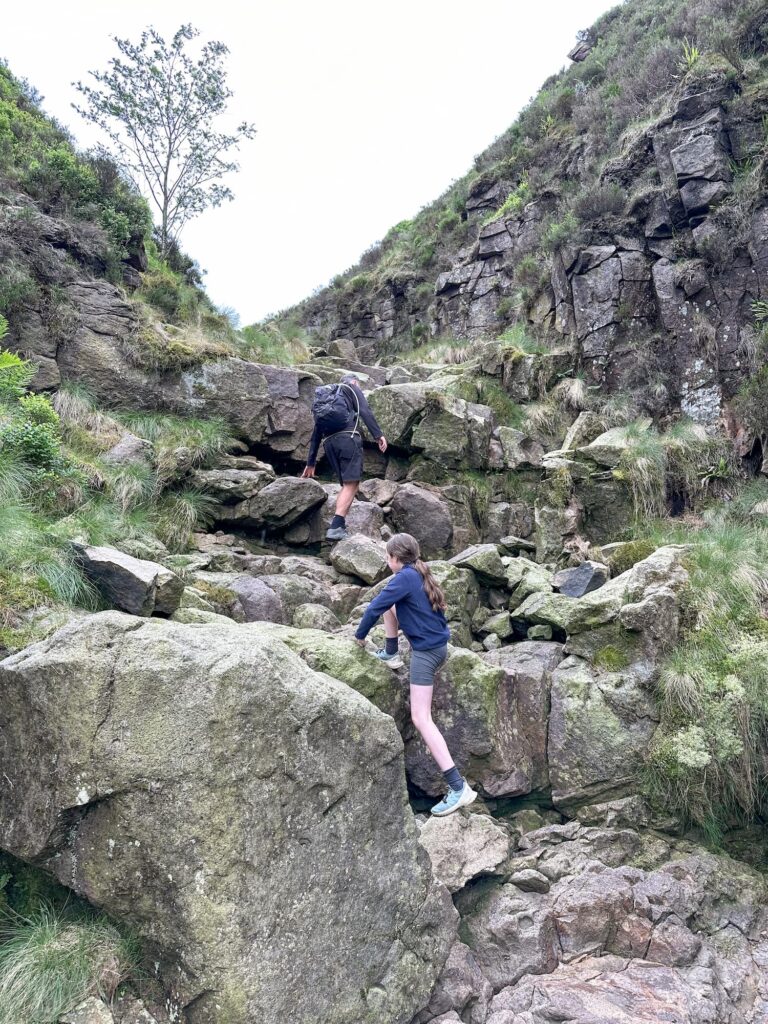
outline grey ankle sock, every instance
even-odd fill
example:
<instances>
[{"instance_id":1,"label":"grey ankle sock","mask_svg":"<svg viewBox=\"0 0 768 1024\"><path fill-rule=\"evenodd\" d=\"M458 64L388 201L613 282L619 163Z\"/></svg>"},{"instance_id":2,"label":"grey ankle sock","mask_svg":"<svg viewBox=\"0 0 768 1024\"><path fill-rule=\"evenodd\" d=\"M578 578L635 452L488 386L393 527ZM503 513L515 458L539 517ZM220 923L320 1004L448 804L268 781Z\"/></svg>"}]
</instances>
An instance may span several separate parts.
<instances>
[{"instance_id":1,"label":"grey ankle sock","mask_svg":"<svg viewBox=\"0 0 768 1024\"><path fill-rule=\"evenodd\" d=\"M457 792L462 790L464 786L464 780L455 765L450 768L442 772L444 778L452 790Z\"/></svg>"}]
</instances>

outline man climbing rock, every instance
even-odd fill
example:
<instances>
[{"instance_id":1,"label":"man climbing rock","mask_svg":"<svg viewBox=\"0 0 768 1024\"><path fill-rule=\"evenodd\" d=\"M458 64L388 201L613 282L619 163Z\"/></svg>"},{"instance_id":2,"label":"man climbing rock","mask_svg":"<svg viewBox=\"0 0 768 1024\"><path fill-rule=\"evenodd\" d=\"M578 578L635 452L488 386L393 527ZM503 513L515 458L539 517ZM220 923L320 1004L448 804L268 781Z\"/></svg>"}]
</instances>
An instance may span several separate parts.
<instances>
[{"instance_id":1,"label":"man climbing rock","mask_svg":"<svg viewBox=\"0 0 768 1024\"><path fill-rule=\"evenodd\" d=\"M387 442L360 388L358 379L352 374L346 374L339 384L317 387L312 409L315 421L306 464L301 477L314 477L319 446L323 441L325 454L342 487L336 502L335 514L325 536L330 540L341 540L347 536L346 517L359 487L363 469L363 449L360 423L361 419L383 454L387 448Z\"/></svg>"}]
</instances>

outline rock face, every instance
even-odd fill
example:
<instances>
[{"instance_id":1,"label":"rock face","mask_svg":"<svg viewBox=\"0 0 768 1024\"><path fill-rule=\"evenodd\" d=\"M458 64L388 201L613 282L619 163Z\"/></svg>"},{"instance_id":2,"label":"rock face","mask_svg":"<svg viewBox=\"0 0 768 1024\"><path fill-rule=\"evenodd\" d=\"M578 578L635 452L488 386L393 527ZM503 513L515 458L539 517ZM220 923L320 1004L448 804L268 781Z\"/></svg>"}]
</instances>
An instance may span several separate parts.
<instances>
[{"instance_id":1,"label":"rock face","mask_svg":"<svg viewBox=\"0 0 768 1024\"><path fill-rule=\"evenodd\" d=\"M508 864L510 882L464 889L456 898L462 918L462 934L477 967L496 993L488 1008L485 1024L547 1024L554 1020L577 1020L597 1024L629 1024L638 1021L678 1021L686 1023L737 1021L759 1024L768 1010L768 992L764 977L764 958L768 950L768 912L764 902L764 881L754 872L724 857L716 857L692 845L639 834L632 830L585 828L575 824L549 826L526 834ZM551 883L545 890L536 891L513 884L517 866L537 871Z\"/></svg>"},{"instance_id":2,"label":"rock face","mask_svg":"<svg viewBox=\"0 0 768 1024\"><path fill-rule=\"evenodd\" d=\"M314 672L278 640L234 624L187 626L107 612L87 617L2 663L2 771L8 783L0 793L3 846L15 855L47 867L63 882L136 929L151 945L177 1014L183 1008L190 1024L247 1024L251 1021L350 1024L407 1021L425 1004L453 941L455 915L444 889L433 882L406 799L400 739L391 720L343 684ZM334 949L334 971L327 970L327 950Z\"/></svg>"}]
</instances>

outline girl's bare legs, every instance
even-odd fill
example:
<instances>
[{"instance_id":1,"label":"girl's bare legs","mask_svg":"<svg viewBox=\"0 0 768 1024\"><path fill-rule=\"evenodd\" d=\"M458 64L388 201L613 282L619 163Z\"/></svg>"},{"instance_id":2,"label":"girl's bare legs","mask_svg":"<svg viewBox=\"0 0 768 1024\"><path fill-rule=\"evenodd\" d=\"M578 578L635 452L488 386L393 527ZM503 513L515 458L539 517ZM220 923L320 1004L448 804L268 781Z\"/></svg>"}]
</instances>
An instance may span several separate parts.
<instances>
[{"instance_id":1,"label":"girl's bare legs","mask_svg":"<svg viewBox=\"0 0 768 1024\"><path fill-rule=\"evenodd\" d=\"M397 617L394 606L383 613L383 619L385 630L385 634L388 639L394 639L398 638L399 626Z\"/></svg>"},{"instance_id":2,"label":"girl's bare legs","mask_svg":"<svg viewBox=\"0 0 768 1024\"><path fill-rule=\"evenodd\" d=\"M410 690L411 720L420 734L441 771L446 771L454 766L454 761L449 751L444 738L432 719L431 711L433 686L411 685Z\"/></svg>"}]
</instances>

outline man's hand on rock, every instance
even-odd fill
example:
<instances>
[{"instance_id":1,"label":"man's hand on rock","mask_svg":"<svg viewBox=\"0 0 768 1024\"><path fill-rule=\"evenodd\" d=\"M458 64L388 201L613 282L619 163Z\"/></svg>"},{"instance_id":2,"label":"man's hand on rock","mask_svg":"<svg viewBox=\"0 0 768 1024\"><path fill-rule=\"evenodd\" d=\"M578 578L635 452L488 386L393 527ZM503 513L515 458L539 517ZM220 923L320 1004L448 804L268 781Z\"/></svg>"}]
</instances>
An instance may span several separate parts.
<instances>
[{"instance_id":1,"label":"man's hand on rock","mask_svg":"<svg viewBox=\"0 0 768 1024\"><path fill-rule=\"evenodd\" d=\"M382 453L386 452L388 446L386 438L383 435L378 439L377 444L379 449Z\"/></svg>"},{"instance_id":2,"label":"man's hand on rock","mask_svg":"<svg viewBox=\"0 0 768 1024\"><path fill-rule=\"evenodd\" d=\"M306 465L301 475L301 478L311 478L315 476L316 467Z\"/></svg>"}]
</instances>

